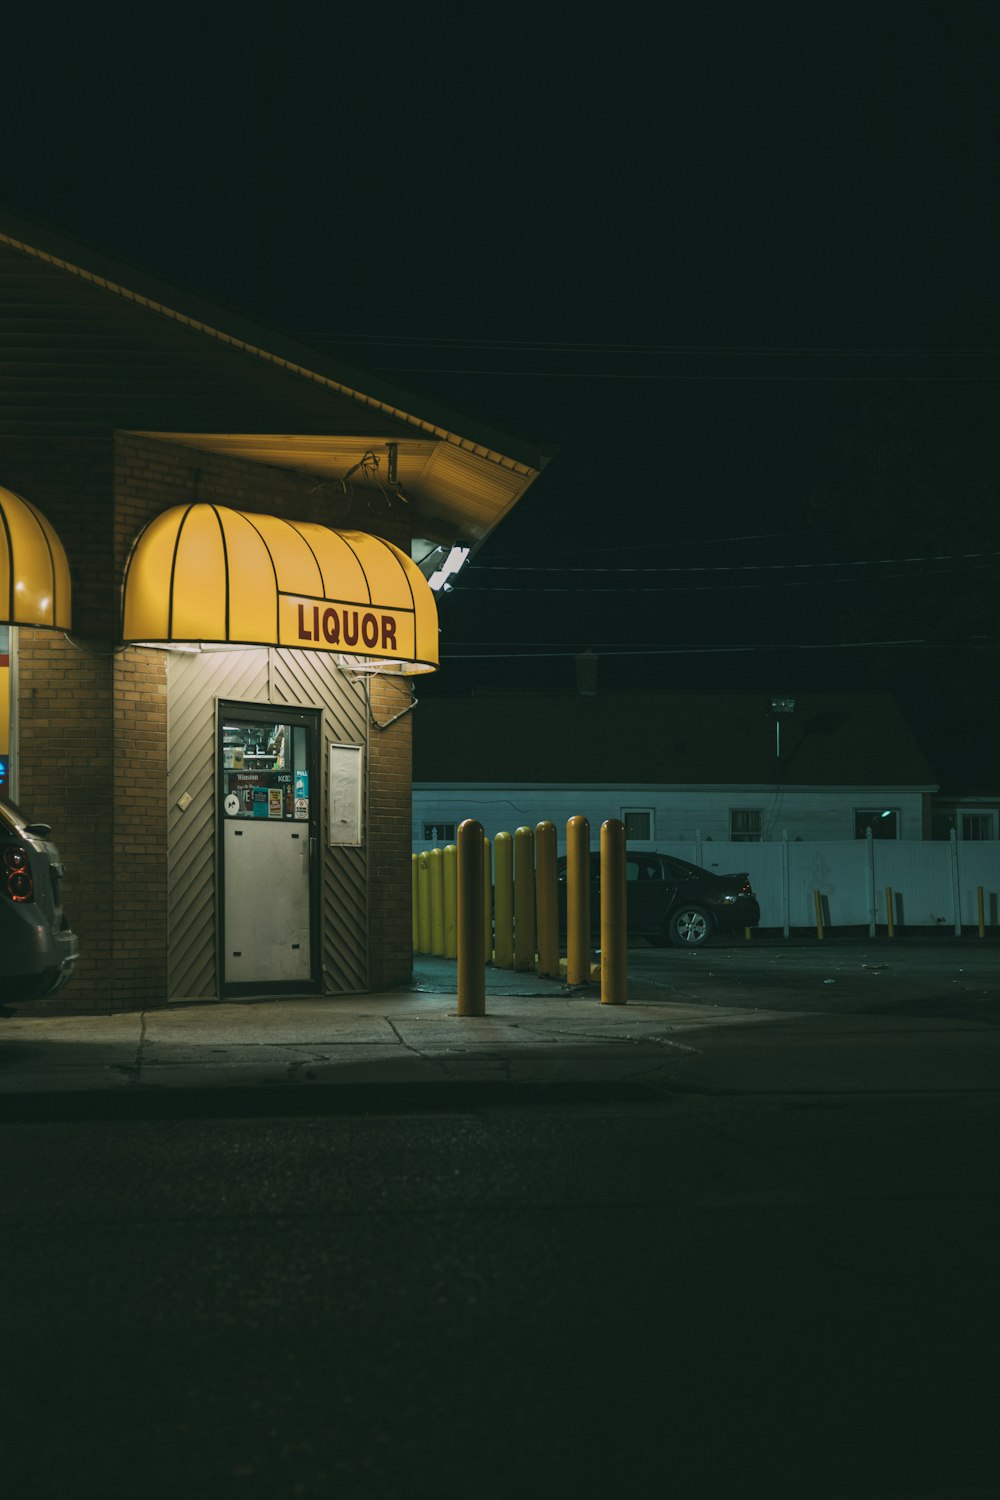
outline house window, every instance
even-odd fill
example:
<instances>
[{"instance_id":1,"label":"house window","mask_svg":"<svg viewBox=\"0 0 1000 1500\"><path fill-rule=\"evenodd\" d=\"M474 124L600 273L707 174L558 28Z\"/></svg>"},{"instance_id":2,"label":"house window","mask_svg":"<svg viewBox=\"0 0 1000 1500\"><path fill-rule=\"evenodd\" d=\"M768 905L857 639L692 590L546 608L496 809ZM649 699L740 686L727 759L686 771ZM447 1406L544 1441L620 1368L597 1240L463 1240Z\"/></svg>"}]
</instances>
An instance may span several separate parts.
<instances>
[{"instance_id":1,"label":"house window","mask_svg":"<svg viewBox=\"0 0 1000 1500\"><path fill-rule=\"evenodd\" d=\"M899 809L883 808L868 808L864 809L855 809L855 838L864 839L870 829L873 839L895 840L899 838Z\"/></svg>"},{"instance_id":2,"label":"house window","mask_svg":"<svg viewBox=\"0 0 1000 1500\"><path fill-rule=\"evenodd\" d=\"M622 809L622 820L624 824L626 842L649 840L653 839L653 814L651 809Z\"/></svg>"},{"instance_id":3,"label":"house window","mask_svg":"<svg viewBox=\"0 0 1000 1500\"><path fill-rule=\"evenodd\" d=\"M996 836L996 813L988 811L962 813L960 823L960 836L963 841L979 841L994 840Z\"/></svg>"},{"instance_id":4,"label":"house window","mask_svg":"<svg viewBox=\"0 0 1000 1500\"><path fill-rule=\"evenodd\" d=\"M454 842L456 835L456 825L452 823L436 822L438 823L424 822L423 827L423 840L432 842L436 844L445 844Z\"/></svg>"},{"instance_id":5,"label":"house window","mask_svg":"<svg viewBox=\"0 0 1000 1500\"><path fill-rule=\"evenodd\" d=\"M730 809L730 842L761 842L762 836L762 815L760 809Z\"/></svg>"}]
</instances>

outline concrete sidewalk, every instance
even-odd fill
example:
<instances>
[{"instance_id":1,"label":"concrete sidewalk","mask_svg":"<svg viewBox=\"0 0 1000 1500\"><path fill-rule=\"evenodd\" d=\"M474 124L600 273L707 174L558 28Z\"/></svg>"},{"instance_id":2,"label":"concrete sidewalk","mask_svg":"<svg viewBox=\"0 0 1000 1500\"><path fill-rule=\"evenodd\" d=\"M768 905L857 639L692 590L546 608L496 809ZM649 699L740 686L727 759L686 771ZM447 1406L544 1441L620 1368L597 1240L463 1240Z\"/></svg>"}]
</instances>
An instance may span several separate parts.
<instances>
[{"instance_id":1,"label":"concrete sidewalk","mask_svg":"<svg viewBox=\"0 0 1000 1500\"><path fill-rule=\"evenodd\" d=\"M681 1047L673 1033L687 1025L705 1026L705 1007L633 1005L602 1007L597 986L577 991L536 976L490 972L485 1017L459 1017L453 965L432 962L415 972L413 989L372 995L233 1003L176 1004L160 1009L104 1015L33 1015L27 1006L0 1024L0 1096L60 1092L273 1087L334 1085L344 1088L450 1085L615 1084L657 1077ZM731 1021L746 1024L746 1013L731 1011Z\"/></svg>"},{"instance_id":2,"label":"concrete sidewalk","mask_svg":"<svg viewBox=\"0 0 1000 1500\"><path fill-rule=\"evenodd\" d=\"M190 1108L196 1098L207 1109L254 1107L297 1108L369 1108L597 1097L637 1100L684 1092L727 1094L947 1091L996 1092L1000 1078L1000 1030L971 1021L879 1016L802 1014L696 1002L667 987L622 1006L603 1006L597 985L577 990L533 975L488 970L486 1016L458 1016L454 962L420 960L410 990L362 996L234 1003L175 1004L159 1009L103 1015L33 1014L27 1006L0 1023L0 1118L44 1117L47 1108L122 1109Z\"/></svg>"}]
</instances>

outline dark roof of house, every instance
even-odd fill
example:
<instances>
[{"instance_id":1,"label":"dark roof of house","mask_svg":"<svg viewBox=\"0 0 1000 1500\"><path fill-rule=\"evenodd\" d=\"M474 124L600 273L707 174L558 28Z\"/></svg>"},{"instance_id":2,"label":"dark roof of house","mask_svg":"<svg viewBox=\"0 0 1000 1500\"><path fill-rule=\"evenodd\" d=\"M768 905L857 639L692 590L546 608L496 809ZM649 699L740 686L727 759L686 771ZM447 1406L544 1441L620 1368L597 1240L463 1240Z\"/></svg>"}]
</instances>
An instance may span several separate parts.
<instances>
[{"instance_id":1,"label":"dark roof of house","mask_svg":"<svg viewBox=\"0 0 1000 1500\"><path fill-rule=\"evenodd\" d=\"M780 719L780 772L776 754L776 722L765 694L640 694L485 694L461 698L431 697L420 702L415 715L413 776L416 783L457 782L576 784L749 785L772 784L779 778L790 786L870 785L936 787L934 773L891 696L878 693L797 696L793 713Z\"/></svg>"}]
</instances>

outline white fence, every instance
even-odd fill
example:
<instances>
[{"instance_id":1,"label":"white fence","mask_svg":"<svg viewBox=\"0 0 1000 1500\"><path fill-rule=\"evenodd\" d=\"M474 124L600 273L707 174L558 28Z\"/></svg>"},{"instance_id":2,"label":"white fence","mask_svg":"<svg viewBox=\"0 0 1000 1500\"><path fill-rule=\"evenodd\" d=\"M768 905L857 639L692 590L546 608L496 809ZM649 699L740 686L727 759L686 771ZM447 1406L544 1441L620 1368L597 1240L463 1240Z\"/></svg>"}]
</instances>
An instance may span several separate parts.
<instances>
[{"instance_id":1,"label":"white fence","mask_svg":"<svg viewBox=\"0 0 1000 1500\"><path fill-rule=\"evenodd\" d=\"M867 927L871 933L888 923L888 901L894 925L955 931L978 925L981 890L985 925L997 926L1000 885L1000 842L978 843L867 840L862 841L731 844L706 843L683 856L721 873L746 869L761 906L761 926L788 930L816 925L815 894L819 894L824 922L831 927Z\"/></svg>"},{"instance_id":2,"label":"white fence","mask_svg":"<svg viewBox=\"0 0 1000 1500\"><path fill-rule=\"evenodd\" d=\"M867 927L870 933L887 925L887 896L891 893L893 923L898 927L929 928L956 933L978 926L980 890L985 926L996 928L1000 922L1000 841L960 842L953 835L950 841L797 841L782 840L769 843L734 843L697 838L681 842L633 843L629 847L661 850L720 874L747 871L761 908L761 926L783 930L816 927L816 892L820 898L824 924L831 927ZM415 852L434 845L415 844Z\"/></svg>"}]
</instances>

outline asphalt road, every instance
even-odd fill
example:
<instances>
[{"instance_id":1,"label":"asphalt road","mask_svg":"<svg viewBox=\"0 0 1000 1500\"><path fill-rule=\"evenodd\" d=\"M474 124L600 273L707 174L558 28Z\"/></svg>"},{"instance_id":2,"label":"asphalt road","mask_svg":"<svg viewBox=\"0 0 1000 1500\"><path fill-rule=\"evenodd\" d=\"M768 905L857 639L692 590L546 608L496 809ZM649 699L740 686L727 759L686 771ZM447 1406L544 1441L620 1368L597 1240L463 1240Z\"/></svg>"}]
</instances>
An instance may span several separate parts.
<instances>
[{"instance_id":1,"label":"asphalt road","mask_svg":"<svg viewBox=\"0 0 1000 1500\"><path fill-rule=\"evenodd\" d=\"M628 951L629 998L646 1003L661 999L774 1010L836 1014L888 1014L975 1019L991 1025L1000 1019L1000 947L995 940L881 939L867 943L859 939L785 942L778 938L744 940L734 937L714 940L707 948L692 951L653 948L639 943Z\"/></svg>"},{"instance_id":2,"label":"asphalt road","mask_svg":"<svg viewBox=\"0 0 1000 1500\"><path fill-rule=\"evenodd\" d=\"M0 1205L4 1250L0 1332L5 1371L0 1476L10 1497L229 1497L676 1496L681 1500L967 1500L1000 1494L994 1414L998 1317L996 1164L1000 1142L1000 1097L992 1092L763 1098L738 1090L726 1097L675 1096L632 1106L529 1107L303 1118L244 1113L241 1118L10 1123L0 1129Z\"/></svg>"}]
</instances>

